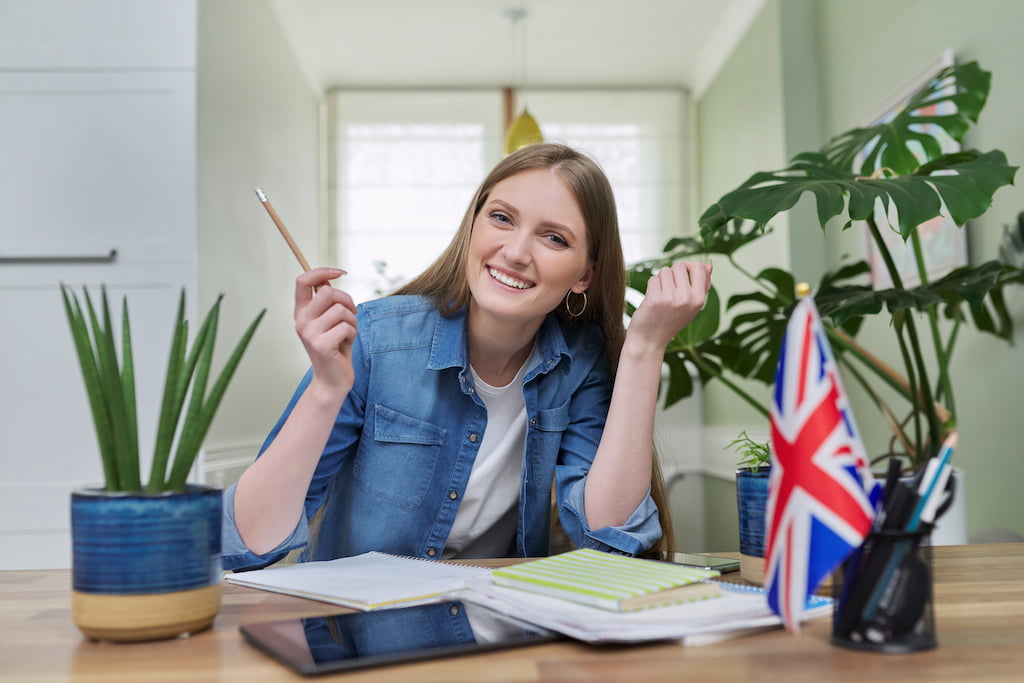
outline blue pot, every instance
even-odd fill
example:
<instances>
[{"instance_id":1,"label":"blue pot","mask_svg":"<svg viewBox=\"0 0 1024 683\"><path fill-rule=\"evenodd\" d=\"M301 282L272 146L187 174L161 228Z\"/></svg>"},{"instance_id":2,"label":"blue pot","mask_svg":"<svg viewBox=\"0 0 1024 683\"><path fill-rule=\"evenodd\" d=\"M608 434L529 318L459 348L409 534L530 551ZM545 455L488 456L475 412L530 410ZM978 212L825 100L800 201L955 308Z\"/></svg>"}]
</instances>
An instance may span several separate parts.
<instances>
[{"instance_id":1,"label":"blue pot","mask_svg":"<svg viewBox=\"0 0 1024 683\"><path fill-rule=\"evenodd\" d=\"M737 470L736 477L738 513L739 519L740 553L746 556L764 558L765 510L768 493L768 483L770 468L763 467L756 469L745 468Z\"/></svg>"},{"instance_id":2,"label":"blue pot","mask_svg":"<svg viewBox=\"0 0 1024 683\"><path fill-rule=\"evenodd\" d=\"M154 494L104 491L101 487L77 490L71 494L72 572L72 619L88 637L105 640L147 640L174 636L208 627L220 608L222 490L190 484L184 491Z\"/></svg>"}]
</instances>

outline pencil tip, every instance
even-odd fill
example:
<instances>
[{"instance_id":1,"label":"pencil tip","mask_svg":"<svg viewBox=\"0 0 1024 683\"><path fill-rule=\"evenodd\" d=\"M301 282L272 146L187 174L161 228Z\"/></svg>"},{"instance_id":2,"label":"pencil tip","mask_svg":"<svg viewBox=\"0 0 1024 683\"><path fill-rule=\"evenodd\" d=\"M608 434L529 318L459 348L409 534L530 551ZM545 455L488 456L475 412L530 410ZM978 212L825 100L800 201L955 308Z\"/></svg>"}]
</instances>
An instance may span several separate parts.
<instances>
[{"instance_id":1,"label":"pencil tip","mask_svg":"<svg viewBox=\"0 0 1024 683\"><path fill-rule=\"evenodd\" d=\"M256 187L255 190L256 193L261 202L266 202L267 200L266 196L263 191L260 187Z\"/></svg>"}]
</instances>

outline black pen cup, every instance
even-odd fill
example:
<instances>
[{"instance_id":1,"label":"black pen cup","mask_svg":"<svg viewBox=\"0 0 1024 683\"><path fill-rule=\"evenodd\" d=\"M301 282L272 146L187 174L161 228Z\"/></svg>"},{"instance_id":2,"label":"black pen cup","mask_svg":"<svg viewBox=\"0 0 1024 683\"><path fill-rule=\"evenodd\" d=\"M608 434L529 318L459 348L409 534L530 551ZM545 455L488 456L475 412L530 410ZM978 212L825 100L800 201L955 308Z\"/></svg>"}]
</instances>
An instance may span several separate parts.
<instances>
[{"instance_id":1,"label":"black pen cup","mask_svg":"<svg viewBox=\"0 0 1024 683\"><path fill-rule=\"evenodd\" d=\"M847 559L836 573L833 582L834 609L831 642L842 647L863 651L897 654L927 650L937 647L934 618L932 555L930 541L931 525L923 525L919 531L879 530L870 533L862 546Z\"/></svg>"}]
</instances>

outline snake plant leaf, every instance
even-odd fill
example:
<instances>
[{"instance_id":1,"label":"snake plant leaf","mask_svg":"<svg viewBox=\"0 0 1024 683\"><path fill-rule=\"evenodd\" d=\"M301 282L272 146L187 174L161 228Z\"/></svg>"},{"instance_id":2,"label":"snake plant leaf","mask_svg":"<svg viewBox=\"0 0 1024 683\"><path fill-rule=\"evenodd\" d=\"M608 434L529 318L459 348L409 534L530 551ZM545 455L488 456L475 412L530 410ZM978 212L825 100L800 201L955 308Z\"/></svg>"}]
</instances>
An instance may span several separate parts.
<instances>
[{"instance_id":1,"label":"snake plant leaf","mask_svg":"<svg viewBox=\"0 0 1024 683\"><path fill-rule=\"evenodd\" d=\"M897 175L909 175L921 164L943 155L936 129L941 129L953 140L960 142L972 122L976 122L990 92L991 74L973 62L945 68L912 96L894 116L866 127L855 128L833 139L823 151L835 166L853 171L862 176L870 175L878 168L887 168ZM859 158L861 164L854 168Z\"/></svg>"},{"instance_id":2,"label":"snake plant leaf","mask_svg":"<svg viewBox=\"0 0 1024 683\"><path fill-rule=\"evenodd\" d=\"M131 340L130 320L128 312L127 297L122 297L121 364L120 378L125 409L124 415L126 431L125 447L128 451L126 462L128 471L127 478L133 488L141 490L141 478L139 466L139 449L136 396L133 352Z\"/></svg>"},{"instance_id":3,"label":"snake plant leaf","mask_svg":"<svg viewBox=\"0 0 1024 683\"><path fill-rule=\"evenodd\" d=\"M189 447L176 457L168 483L168 488L175 490L185 486L188 474L198 454L199 449L211 425L220 403L250 341L266 312L264 308L251 323L228 358L204 402L200 413L195 422L188 425ZM211 350L214 344L209 342Z\"/></svg>"},{"instance_id":4,"label":"snake plant leaf","mask_svg":"<svg viewBox=\"0 0 1024 683\"><path fill-rule=\"evenodd\" d=\"M139 484L131 478L132 465L129 461L130 451L127 445L128 431L123 390L120 378L120 369L116 351L110 314L107 292L105 286L101 288L102 319L98 316L88 291L84 292L98 363L101 391L108 405L111 431L117 466L118 490L136 491L140 488Z\"/></svg>"},{"instance_id":5,"label":"snake plant leaf","mask_svg":"<svg viewBox=\"0 0 1024 683\"><path fill-rule=\"evenodd\" d=\"M184 462L188 462L190 468L198 453L202 438L197 427L200 423L216 338L216 331L219 321L220 306L223 295L220 295L210 309L202 326L206 333L198 338L194 348L197 352L198 359L191 385L191 393L179 434L178 443L167 484L168 489L173 489L176 475Z\"/></svg>"},{"instance_id":6,"label":"snake plant leaf","mask_svg":"<svg viewBox=\"0 0 1024 683\"><path fill-rule=\"evenodd\" d=\"M154 453L147 490L152 493L162 490L166 474L168 461L181 409L181 402L178 398L179 378L185 364L185 355L188 338L188 323L185 319L185 288L181 289L165 374L164 385L157 431L154 447Z\"/></svg>"},{"instance_id":7,"label":"snake plant leaf","mask_svg":"<svg viewBox=\"0 0 1024 683\"><path fill-rule=\"evenodd\" d=\"M82 310L77 297L67 286L61 283L61 291L67 317L84 382L93 420L104 473L104 482L107 490L117 490L119 485L117 470L116 453L111 432L109 409L104 398L96 356Z\"/></svg>"}]
</instances>

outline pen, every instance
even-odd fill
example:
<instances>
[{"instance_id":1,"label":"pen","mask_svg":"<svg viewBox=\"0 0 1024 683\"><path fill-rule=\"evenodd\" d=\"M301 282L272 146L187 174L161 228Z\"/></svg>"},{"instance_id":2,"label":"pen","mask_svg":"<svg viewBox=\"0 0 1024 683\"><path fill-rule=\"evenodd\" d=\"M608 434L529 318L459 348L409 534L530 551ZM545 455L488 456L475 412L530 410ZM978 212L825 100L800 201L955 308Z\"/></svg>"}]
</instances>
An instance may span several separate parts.
<instances>
[{"instance_id":1,"label":"pen","mask_svg":"<svg viewBox=\"0 0 1024 683\"><path fill-rule=\"evenodd\" d=\"M957 432L952 432L944 442L939 454L931 478L927 480L924 491L920 493L919 499L907 526L907 531L917 531L921 521L922 514L934 497L942 490L935 485L941 480L945 481L949 461L953 451L957 444L958 438Z\"/></svg>"},{"instance_id":2,"label":"pen","mask_svg":"<svg viewBox=\"0 0 1024 683\"><path fill-rule=\"evenodd\" d=\"M927 509L934 509L933 499L945 488L937 485L939 481L945 482L948 478L949 461L957 442L957 433L953 432L945 440L938 456L932 459L921 483L917 488L918 497L911 516L903 531L910 533L917 532L922 520L922 513ZM905 539L897 542L890 555L886 560L881 580L873 586L872 594L862 612L860 633L868 635L870 626L883 599L890 593L889 586L907 554L915 545L910 541Z\"/></svg>"}]
</instances>

